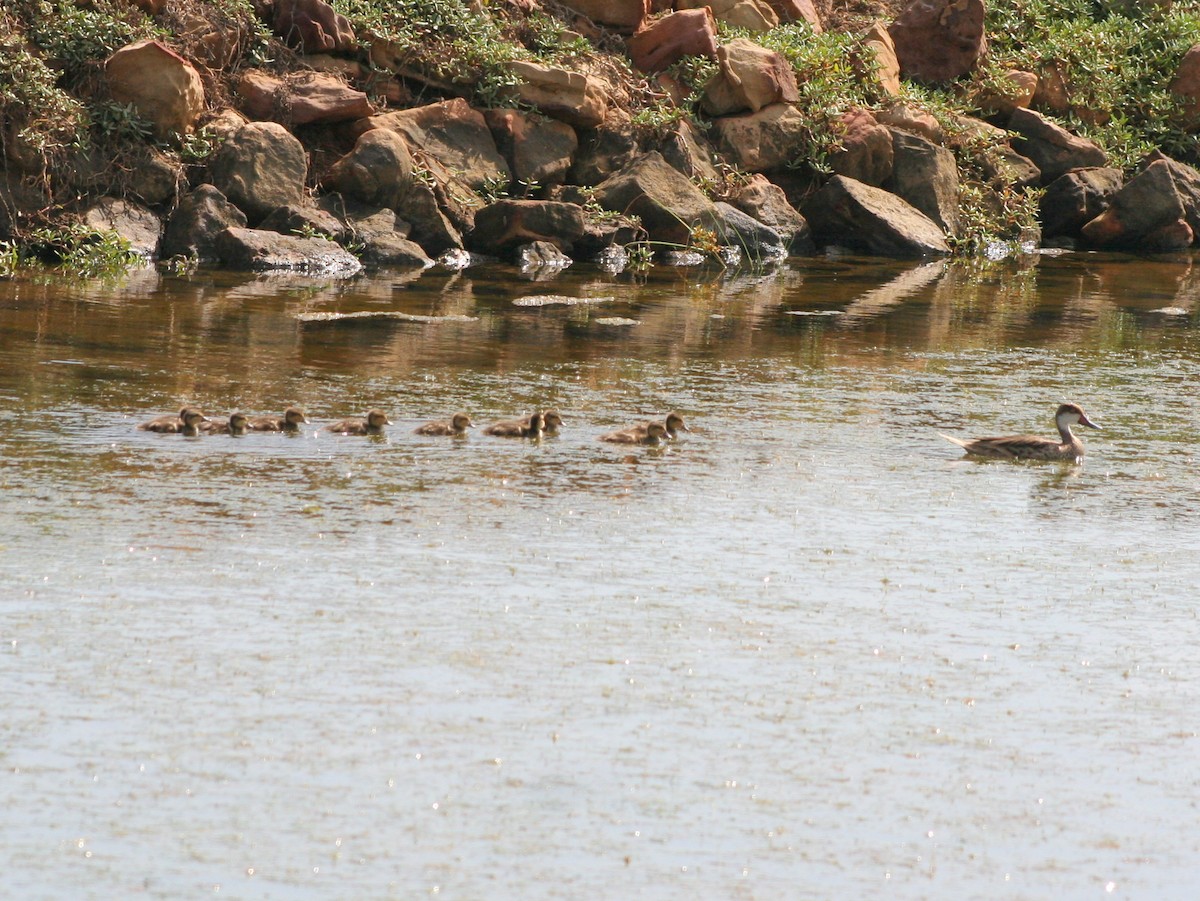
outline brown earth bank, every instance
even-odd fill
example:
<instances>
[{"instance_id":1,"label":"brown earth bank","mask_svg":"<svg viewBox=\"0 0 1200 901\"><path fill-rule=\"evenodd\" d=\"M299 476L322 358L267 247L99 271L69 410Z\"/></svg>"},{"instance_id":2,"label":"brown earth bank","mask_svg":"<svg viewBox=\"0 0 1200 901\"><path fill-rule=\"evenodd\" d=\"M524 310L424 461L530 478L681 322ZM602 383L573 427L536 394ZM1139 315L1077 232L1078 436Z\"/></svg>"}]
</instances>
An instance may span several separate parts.
<instances>
[{"instance_id":1,"label":"brown earth bank","mask_svg":"<svg viewBox=\"0 0 1200 901\"><path fill-rule=\"evenodd\" d=\"M463 8L523 47L546 47L548 27L559 50L478 63L503 79L473 78L436 59L440 44L421 49L360 27L323 0L258 0L239 17L161 0L139 0L128 14L146 17L158 33L127 43L68 80L80 97L128 115L136 127L83 149L32 139L53 133L18 103L3 106L5 172L0 178L0 240L35 247L39 228L75 222L97 234L116 232L145 258L247 269L352 273L366 267L468 266L475 255L498 256L526 266L561 266L584 257L619 267L680 254L729 262L770 260L836 246L883 256L927 256L979 249L981 233L1010 241L1160 252L1190 247L1200 227L1200 171L1160 151L1128 171L1112 166L1102 146L1064 126L1050 67L1039 73L1012 70L970 95L969 115L932 114L907 85L955 85L986 65L988 47L983 0L915 0L905 3L816 0L725 0L705 6L686 0L527 0ZM835 30L850 36L828 67L843 66L863 102L814 111L811 72L800 69L790 48ZM1171 89L1200 107L1200 56L1181 65ZM69 71L26 36L23 48L34 61ZM15 40L34 29L5 12ZM254 52L256 28L274 37Z\"/></svg>"}]
</instances>

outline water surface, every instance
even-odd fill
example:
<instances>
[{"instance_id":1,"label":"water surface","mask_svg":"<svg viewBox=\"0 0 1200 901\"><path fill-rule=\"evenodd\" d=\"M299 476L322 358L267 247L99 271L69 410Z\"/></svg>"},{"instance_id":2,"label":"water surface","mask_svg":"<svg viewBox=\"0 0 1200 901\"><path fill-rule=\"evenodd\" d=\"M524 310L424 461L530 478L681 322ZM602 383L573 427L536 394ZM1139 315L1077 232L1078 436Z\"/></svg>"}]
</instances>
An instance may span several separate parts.
<instances>
[{"instance_id":1,"label":"water surface","mask_svg":"<svg viewBox=\"0 0 1200 901\"><path fill-rule=\"evenodd\" d=\"M1200 288L1190 257L1143 261L1070 254L977 268L836 258L792 261L776 271L657 270L645 278L577 268L543 281L500 267L330 282L203 273L179 279L141 272L119 282L0 281L0 796L5 894L26 899L234 897L250 899L575 898L1194 898L1200 882L1196 584L1200 584L1200 484L1194 451L1200 391ZM1054 406L1074 399L1102 424L1083 465L975 463L937 434L1051 433ZM191 439L136 431L136 423L182 406L272 414L299 402L314 422L300 434ZM463 408L480 424L554 405L568 418L562 436L535 441L418 438L414 426ZM596 441L602 432L676 408L694 429L668 448L621 448ZM382 407L394 423L385 439L330 436L320 425Z\"/></svg>"}]
</instances>

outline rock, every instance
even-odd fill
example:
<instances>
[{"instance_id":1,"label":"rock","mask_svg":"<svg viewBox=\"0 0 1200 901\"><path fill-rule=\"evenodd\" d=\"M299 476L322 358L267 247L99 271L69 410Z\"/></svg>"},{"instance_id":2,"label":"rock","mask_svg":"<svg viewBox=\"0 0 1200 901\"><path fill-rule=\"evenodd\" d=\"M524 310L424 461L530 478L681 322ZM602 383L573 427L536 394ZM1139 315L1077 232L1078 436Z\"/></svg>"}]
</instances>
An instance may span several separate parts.
<instances>
[{"instance_id":1,"label":"rock","mask_svg":"<svg viewBox=\"0 0 1200 901\"><path fill-rule=\"evenodd\" d=\"M1170 173L1184 209L1184 218L1195 233L1200 235L1200 171L1194 168L1167 157L1159 151L1154 151L1145 158L1140 165L1144 168L1160 160L1165 162Z\"/></svg>"},{"instance_id":2,"label":"rock","mask_svg":"<svg viewBox=\"0 0 1200 901\"><path fill-rule=\"evenodd\" d=\"M788 165L795 160L799 148L807 142L809 134L808 120L790 104L773 104L753 113L740 116L723 117L712 122L718 148L733 165L748 172L768 171Z\"/></svg>"},{"instance_id":3,"label":"rock","mask_svg":"<svg viewBox=\"0 0 1200 901\"><path fill-rule=\"evenodd\" d=\"M764 175L758 174L749 177L746 183L732 193L729 200L730 204L778 233L785 246L794 253L811 254L815 249L810 228L806 220L789 202L783 189L769 181Z\"/></svg>"},{"instance_id":4,"label":"rock","mask_svg":"<svg viewBox=\"0 0 1200 901\"><path fill-rule=\"evenodd\" d=\"M135 155L128 172L128 191L150 206L174 202L180 188L186 181L183 167L177 159L150 146L133 151Z\"/></svg>"},{"instance_id":5,"label":"rock","mask_svg":"<svg viewBox=\"0 0 1200 901\"><path fill-rule=\"evenodd\" d=\"M217 236L228 227L243 227L247 224L245 214L231 203L215 186L202 185L183 197L169 218L161 246L161 257L166 258L177 256L193 257L204 262L218 259L216 245Z\"/></svg>"},{"instance_id":6,"label":"rock","mask_svg":"<svg viewBox=\"0 0 1200 901\"><path fill-rule=\"evenodd\" d=\"M1049 184L1040 200L1040 219L1044 237L1053 238L1061 236L1078 237L1083 226L1102 213L1123 185L1122 171L1112 168L1075 169Z\"/></svg>"},{"instance_id":7,"label":"rock","mask_svg":"<svg viewBox=\"0 0 1200 901\"><path fill-rule=\"evenodd\" d=\"M984 26L985 10L983 0L914 0L888 27L903 76L919 81L936 84L954 80L973 70L986 49Z\"/></svg>"},{"instance_id":8,"label":"rock","mask_svg":"<svg viewBox=\"0 0 1200 901\"><path fill-rule=\"evenodd\" d=\"M804 21L809 25L814 34L821 34L823 30L822 22L818 12L811 0L767 0L768 4L775 13L781 23Z\"/></svg>"},{"instance_id":9,"label":"rock","mask_svg":"<svg viewBox=\"0 0 1200 901\"><path fill-rule=\"evenodd\" d=\"M658 72L666 69L685 56L703 56L716 60L718 50L717 27L712 11L706 5L700 8L677 11L656 20L631 36L626 43L633 64L641 71L648 73Z\"/></svg>"},{"instance_id":10,"label":"rock","mask_svg":"<svg viewBox=\"0 0 1200 901\"><path fill-rule=\"evenodd\" d=\"M223 70L232 66L240 56L242 48L248 45L252 37L248 23L236 21L231 17L220 17L216 20L195 10L181 5L175 11L179 18L177 29L178 41L187 48L192 59L211 69Z\"/></svg>"},{"instance_id":11,"label":"rock","mask_svg":"<svg viewBox=\"0 0 1200 901\"><path fill-rule=\"evenodd\" d=\"M375 204L396 209L404 203L411 190L413 182L412 158L408 146L403 137L389 129L374 129L361 135L351 151L332 165L321 181L321 189L328 191L338 192L367 204Z\"/></svg>"},{"instance_id":12,"label":"rock","mask_svg":"<svg viewBox=\"0 0 1200 901\"><path fill-rule=\"evenodd\" d=\"M485 207L476 214L475 227L470 236L470 248L479 252L499 255L520 245L532 242L546 242L561 248L568 247L584 233L584 215L582 207L576 204L550 201L504 199L497 201Z\"/></svg>"},{"instance_id":13,"label":"rock","mask_svg":"<svg viewBox=\"0 0 1200 901\"><path fill-rule=\"evenodd\" d=\"M638 216L652 240L683 245L688 245L693 227L713 228L717 217L711 201L685 176L670 166L657 151L644 155L596 187L594 197L602 208L624 214Z\"/></svg>"},{"instance_id":14,"label":"rock","mask_svg":"<svg viewBox=\"0 0 1200 901\"><path fill-rule=\"evenodd\" d=\"M360 261L337 244L324 238L289 236L270 231L232 227L223 230L217 235L216 248L220 262L231 268L255 271L284 270L344 276L355 274L363 269Z\"/></svg>"},{"instance_id":15,"label":"rock","mask_svg":"<svg viewBox=\"0 0 1200 901\"><path fill-rule=\"evenodd\" d=\"M1091 141L1075 135L1038 113L1022 108L1014 111L1008 122L1008 128L1021 136L1013 141L1013 148L1030 159L1041 170L1043 183L1049 183L1072 169L1104 166L1108 158L1101 148Z\"/></svg>"},{"instance_id":16,"label":"rock","mask_svg":"<svg viewBox=\"0 0 1200 901\"><path fill-rule=\"evenodd\" d=\"M931 114L911 105L903 103L897 103L887 108L874 113L876 120L882 125L898 129L915 134L935 143L941 143L945 137L944 131L938 120Z\"/></svg>"},{"instance_id":17,"label":"rock","mask_svg":"<svg viewBox=\"0 0 1200 901\"><path fill-rule=\"evenodd\" d=\"M794 70L783 54L765 48L746 38L737 38L718 48L720 71L705 87L700 106L712 117L749 110L755 112L773 103L794 103L800 100Z\"/></svg>"},{"instance_id":18,"label":"rock","mask_svg":"<svg viewBox=\"0 0 1200 901\"><path fill-rule=\"evenodd\" d=\"M353 51L357 44L355 33L348 18L338 13L324 0L275 0L273 8L273 26L275 34L282 38L288 45L305 53L315 53L333 51Z\"/></svg>"},{"instance_id":19,"label":"rock","mask_svg":"<svg viewBox=\"0 0 1200 901\"><path fill-rule=\"evenodd\" d=\"M1165 160L1158 160L1133 177L1113 196L1107 209L1082 227L1081 236L1094 246L1136 248L1150 244L1153 249L1166 249L1159 245L1165 235L1180 233L1176 223L1185 222L1183 202L1175 186L1170 167Z\"/></svg>"},{"instance_id":20,"label":"rock","mask_svg":"<svg viewBox=\"0 0 1200 901\"><path fill-rule=\"evenodd\" d=\"M715 231L719 242L723 245L728 245L739 248L744 256L753 260L776 259L788 255L784 239L780 233L760 222L741 210L725 202L716 202L714 206L718 218Z\"/></svg>"},{"instance_id":21,"label":"rock","mask_svg":"<svg viewBox=\"0 0 1200 901\"><path fill-rule=\"evenodd\" d=\"M999 90L984 92L977 100L978 107L985 111L1011 115L1016 109L1030 106L1038 88L1038 76L1034 73L1010 68L1000 76Z\"/></svg>"},{"instance_id":22,"label":"rock","mask_svg":"<svg viewBox=\"0 0 1200 901\"><path fill-rule=\"evenodd\" d=\"M210 180L231 202L244 211L251 223L256 223L280 206L299 203L304 195L307 161L304 149L299 140L278 123L252 121L234 133L218 150L209 169Z\"/></svg>"},{"instance_id":23,"label":"rock","mask_svg":"<svg viewBox=\"0 0 1200 901\"><path fill-rule=\"evenodd\" d=\"M576 127L594 128L604 121L608 108L608 90L605 84L595 77L561 68L524 61L513 61L507 67L519 81L514 90L516 99L521 103L534 108L546 115Z\"/></svg>"},{"instance_id":24,"label":"rock","mask_svg":"<svg viewBox=\"0 0 1200 901\"><path fill-rule=\"evenodd\" d=\"M1036 74L1038 79L1032 104L1039 110L1059 115L1065 115L1071 111L1070 93L1065 72L1061 63L1051 61L1044 64Z\"/></svg>"},{"instance_id":25,"label":"rock","mask_svg":"<svg viewBox=\"0 0 1200 901\"><path fill-rule=\"evenodd\" d=\"M900 67L892 37L886 26L881 22L875 22L867 32L863 41L864 49L873 54L875 65L873 76L885 94L892 97L899 96L901 92Z\"/></svg>"},{"instance_id":26,"label":"rock","mask_svg":"<svg viewBox=\"0 0 1200 901\"><path fill-rule=\"evenodd\" d=\"M855 108L844 113L841 118L843 130L840 149L829 155L829 164L835 173L875 186L882 185L891 175L893 163L893 143L891 134L887 128L879 124L872 114L866 110Z\"/></svg>"},{"instance_id":27,"label":"rock","mask_svg":"<svg viewBox=\"0 0 1200 901\"><path fill-rule=\"evenodd\" d=\"M190 134L198 117L205 107L205 95L203 81L195 66L159 41L147 40L125 46L111 55L104 66L111 98L119 103L132 104L140 117L151 122L156 137L163 141L177 134Z\"/></svg>"},{"instance_id":28,"label":"rock","mask_svg":"<svg viewBox=\"0 0 1200 901\"><path fill-rule=\"evenodd\" d=\"M1184 56L1169 86L1170 92L1178 96L1182 102L1184 119L1186 126L1193 129L1200 125L1200 43L1190 48Z\"/></svg>"},{"instance_id":29,"label":"rock","mask_svg":"<svg viewBox=\"0 0 1200 901\"><path fill-rule=\"evenodd\" d=\"M433 261L420 245L409 239L409 224L398 219L395 210L383 207L372 208L352 205L346 209L346 225L352 236L352 240L360 247L359 256L364 263L376 267L411 268L427 268L433 265Z\"/></svg>"},{"instance_id":30,"label":"rock","mask_svg":"<svg viewBox=\"0 0 1200 901\"><path fill-rule=\"evenodd\" d=\"M567 180L576 185L595 186L633 161L641 153L631 121L627 115L613 113L601 127L580 133L578 149Z\"/></svg>"},{"instance_id":31,"label":"rock","mask_svg":"<svg viewBox=\"0 0 1200 901\"><path fill-rule=\"evenodd\" d=\"M650 0L563 0L562 5L590 19L594 22L624 33L632 33L640 27L650 12Z\"/></svg>"},{"instance_id":32,"label":"rock","mask_svg":"<svg viewBox=\"0 0 1200 901\"><path fill-rule=\"evenodd\" d=\"M954 153L913 134L894 129L891 132L893 142L894 158L891 177L886 183L887 189L908 202L940 226L945 233L956 236L962 232L959 202L959 177Z\"/></svg>"},{"instance_id":33,"label":"rock","mask_svg":"<svg viewBox=\"0 0 1200 901\"><path fill-rule=\"evenodd\" d=\"M202 114L198 121L198 126L211 132L220 143L227 140L248 122L247 118L235 109L226 107Z\"/></svg>"},{"instance_id":34,"label":"rock","mask_svg":"<svg viewBox=\"0 0 1200 901\"><path fill-rule=\"evenodd\" d=\"M672 125L669 131L659 141L664 159L673 167L692 179L716 183L720 177L713 162L714 156L712 149L705 138L697 134L695 128L688 119L681 119Z\"/></svg>"},{"instance_id":35,"label":"rock","mask_svg":"<svg viewBox=\"0 0 1200 901\"><path fill-rule=\"evenodd\" d=\"M41 186L29 184L12 171L6 171L5 167L0 166L0 240L10 240L16 237L18 232L31 227L30 219L33 213L50 205L50 201Z\"/></svg>"},{"instance_id":36,"label":"rock","mask_svg":"<svg viewBox=\"0 0 1200 901\"><path fill-rule=\"evenodd\" d=\"M857 250L873 254L900 257L916 257L949 254L949 249L940 226L900 198L884 190L841 176L835 176L807 202L803 211L820 243L845 245Z\"/></svg>"},{"instance_id":37,"label":"rock","mask_svg":"<svg viewBox=\"0 0 1200 901\"><path fill-rule=\"evenodd\" d=\"M574 262L553 243L539 241L521 245L515 249L515 261L523 272L535 269L547 268L562 269Z\"/></svg>"},{"instance_id":38,"label":"rock","mask_svg":"<svg viewBox=\"0 0 1200 901\"><path fill-rule=\"evenodd\" d=\"M113 197L103 197L86 208L81 214L85 225L98 231L114 232L130 243L132 251L147 259L155 258L163 231L163 224L157 215L142 205Z\"/></svg>"},{"instance_id":39,"label":"rock","mask_svg":"<svg viewBox=\"0 0 1200 901\"><path fill-rule=\"evenodd\" d=\"M978 157L984 174L989 178L993 186L1009 186L1020 189L1036 186L1042 182L1042 172L1033 161L1022 155L1008 145L1002 143L984 150Z\"/></svg>"},{"instance_id":40,"label":"rock","mask_svg":"<svg viewBox=\"0 0 1200 901\"><path fill-rule=\"evenodd\" d=\"M571 165L573 156L579 146L575 129L563 122L511 109L488 109L482 113L498 149L507 162L515 180L525 185L554 186L562 183Z\"/></svg>"},{"instance_id":41,"label":"rock","mask_svg":"<svg viewBox=\"0 0 1200 901\"><path fill-rule=\"evenodd\" d=\"M453 99L411 109L378 114L367 120L366 128L386 128L399 134L406 140L411 150L419 150L459 176L472 190L479 191L490 183L507 182L512 178L507 163L498 151L482 114L470 107L464 99Z\"/></svg>"},{"instance_id":42,"label":"rock","mask_svg":"<svg viewBox=\"0 0 1200 901\"><path fill-rule=\"evenodd\" d=\"M280 206L263 220L259 227L264 230L273 231L288 235L319 234L342 245L352 238L346 227L340 219L328 211L315 205L300 204Z\"/></svg>"},{"instance_id":43,"label":"rock","mask_svg":"<svg viewBox=\"0 0 1200 901\"><path fill-rule=\"evenodd\" d=\"M779 26L779 18L766 0L676 0L675 7L680 10L709 7L714 17L730 26L756 32L765 32Z\"/></svg>"},{"instance_id":44,"label":"rock","mask_svg":"<svg viewBox=\"0 0 1200 901\"><path fill-rule=\"evenodd\" d=\"M415 241L431 256L436 256L448 250L465 248L461 231L443 211L438 202L437 195L431 186L419 181L413 184L400 212L411 225L410 238Z\"/></svg>"},{"instance_id":45,"label":"rock","mask_svg":"<svg viewBox=\"0 0 1200 901\"><path fill-rule=\"evenodd\" d=\"M237 92L242 101L242 109L250 119L275 121L295 127L317 123L326 123L356 120L372 115L375 110L365 93L351 88L336 75L316 72L296 73L284 78L277 78L259 70L246 70L238 81Z\"/></svg>"}]
</instances>

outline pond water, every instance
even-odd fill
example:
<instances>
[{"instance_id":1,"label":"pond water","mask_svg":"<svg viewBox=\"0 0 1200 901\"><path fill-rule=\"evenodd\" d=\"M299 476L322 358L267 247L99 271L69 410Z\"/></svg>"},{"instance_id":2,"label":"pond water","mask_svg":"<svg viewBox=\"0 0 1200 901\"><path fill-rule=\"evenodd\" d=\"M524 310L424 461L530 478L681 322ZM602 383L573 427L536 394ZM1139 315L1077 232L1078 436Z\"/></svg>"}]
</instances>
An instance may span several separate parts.
<instances>
[{"instance_id":1,"label":"pond water","mask_svg":"<svg viewBox=\"0 0 1200 901\"><path fill-rule=\"evenodd\" d=\"M658 269L643 277L578 268L539 282L503 266L333 282L206 273L174 278L148 271L100 285L25 278L0 282L0 816L4 896L14 898L474 899L1085 898L1194 898L1200 885L1200 693L1197 604L1200 575L1200 274L1189 257L1142 261L1078 254L973 267L832 257L795 260L773 270ZM1055 406L1076 400L1098 422L1084 464L973 462L941 437L1030 431L1052 436ZM188 438L137 431L136 424L189 403L217 413L276 413L297 402L313 421L299 434ZM565 413L562 435L537 441L418 437L414 426L465 409L481 424L550 406ZM693 430L663 449L602 444L599 434L676 409ZM337 437L319 427L377 406L393 421L385 438Z\"/></svg>"}]
</instances>

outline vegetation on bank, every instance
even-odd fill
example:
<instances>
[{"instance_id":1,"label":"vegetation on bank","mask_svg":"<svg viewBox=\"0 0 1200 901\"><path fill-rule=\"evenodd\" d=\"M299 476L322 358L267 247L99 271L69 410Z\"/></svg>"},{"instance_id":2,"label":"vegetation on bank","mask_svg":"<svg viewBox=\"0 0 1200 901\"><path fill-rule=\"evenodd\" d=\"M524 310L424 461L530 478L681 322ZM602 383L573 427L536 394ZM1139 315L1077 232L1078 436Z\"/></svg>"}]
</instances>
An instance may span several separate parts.
<instances>
[{"instance_id":1,"label":"vegetation on bank","mask_svg":"<svg viewBox=\"0 0 1200 901\"><path fill-rule=\"evenodd\" d=\"M1200 11L1193 5L1084 0L1014 0L988 5L988 58L973 75L937 89L907 83L902 101L932 114L944 124L962 172L962 203L970 230L958 246L969 253L996 239L1013 239L1035 224L1037 190L995 189L983 173L980 142L966 139L957 123L961 115L988 117L987 99L1008 90L1001 73L1015 68L1060 78L1066 106L1052 114L1064 124L1102 145L1114 165L1128 169L1155 147L1184 162L1197 163L1196 139L1168 87L1186 50L1200 42ZM133 110L106 98L101 77L104 60L121 45L147 38L161 39L189 56L185 11L172 5L153 19L126 0L7 0L0 12L0 137L9 168L40 180L53 202L32 228L0 247L0 270L37 259L80 266L89 248L116 265L123 255L106 237L64 224L63 211L80 194L119 193L119 172L136 151L155 141ZM544 7L470 0L332 0L333 8L348 17L365 48L372 38L388 41L406 76L432 101L439 90L466 96L479 107L514 104L509 62L521 58L562 65L587 62L620 77L619 98L638 127L651 133L685 116L704 124L697 98L715 66L707 59L683 59L670 72L691 94L682 104L671 100L655 82L632 69L617 36L589 43L568 28L568 11L551 2ZM788 24L752 38L783 53L795 68L810 141L793 165L819 177L839 140L839 115L850 107L877 109L893 101L881 94L860 29L814 34L805 24ZM208 78L210 103L225 104L232 95L227 82L246 67L265 66L280 71L304 62L273 37L249 0L207 0L187 9L236 32L239 54L232 66ZM214 146L204 134L155 146L184 165L200 165ZM722 193L722 185L704 184L709 193ZM723 27L723 40L741 35Z\"/></svg>"}]
</instances>

